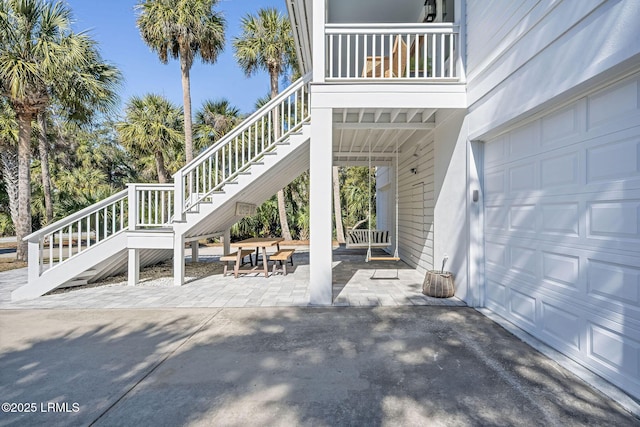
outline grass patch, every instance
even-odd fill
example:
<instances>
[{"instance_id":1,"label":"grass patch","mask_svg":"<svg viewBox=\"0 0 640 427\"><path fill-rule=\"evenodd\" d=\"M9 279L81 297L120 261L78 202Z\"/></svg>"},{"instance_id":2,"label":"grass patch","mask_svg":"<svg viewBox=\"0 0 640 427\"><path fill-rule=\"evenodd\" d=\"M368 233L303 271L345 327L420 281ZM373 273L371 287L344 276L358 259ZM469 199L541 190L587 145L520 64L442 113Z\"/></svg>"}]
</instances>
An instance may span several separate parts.
<instances>
[{"instance_id":1,"label":"grass patch","mask_svg":"<svg viewBox=\"0 0 640 427\"><path fill-rule=\"evenodd\" d=\"M22 268L27 267L27 263L23 261L19 261L15 259L9 258L0 258L0 272L1 272Z\"/></svg>"}]
</instances>

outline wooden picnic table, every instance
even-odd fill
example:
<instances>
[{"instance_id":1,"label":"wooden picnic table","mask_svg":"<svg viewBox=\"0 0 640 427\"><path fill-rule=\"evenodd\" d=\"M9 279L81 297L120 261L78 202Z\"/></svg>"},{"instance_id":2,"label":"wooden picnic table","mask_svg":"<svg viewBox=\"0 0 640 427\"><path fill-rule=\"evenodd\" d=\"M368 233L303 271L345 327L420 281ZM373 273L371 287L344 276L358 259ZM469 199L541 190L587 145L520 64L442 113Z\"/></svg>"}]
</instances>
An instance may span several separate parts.
<instances>
[{"instance_id":1,"label":"wooden picnic table","mask_svg":"<svg viewBox=\"0 0 640 427\"><path fill-rule=\"evenodd\" d=\"M231 247L238 248L236 262L234 268L234 277L237 278L240 273L247 273L259 271L255 269L247 270L248 269L241 270L240 267L242 262L241 255L241 249L256 249L256 268L258 264L258 251L262 248L262 258L265 277L269 276L266 248L276 246L278 251L280 249L279 245L284 239L279 237L277 238L251 238L229 244Z\"/></svg>"}]
</instances>

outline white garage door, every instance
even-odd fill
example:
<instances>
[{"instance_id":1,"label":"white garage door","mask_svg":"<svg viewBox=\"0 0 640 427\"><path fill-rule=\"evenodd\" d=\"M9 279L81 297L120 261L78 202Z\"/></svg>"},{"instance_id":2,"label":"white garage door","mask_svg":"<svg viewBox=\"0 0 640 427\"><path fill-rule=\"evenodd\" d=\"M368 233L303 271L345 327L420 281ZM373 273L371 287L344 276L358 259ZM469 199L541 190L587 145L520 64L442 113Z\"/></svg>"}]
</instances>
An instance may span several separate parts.
<instances>
[{"instance_id":1,"label":"white garage door","mask_svg":"<svg viewBox=\"0 0 640 427\"><path fill-rule=\"evenodd\" d=\"M520 126L486 143L484 183L485 208L486 306L553 347L572 357L634 396L640 399L640 77L637 75L584 97L571 105Z\"/></svg>"}]
</instances>

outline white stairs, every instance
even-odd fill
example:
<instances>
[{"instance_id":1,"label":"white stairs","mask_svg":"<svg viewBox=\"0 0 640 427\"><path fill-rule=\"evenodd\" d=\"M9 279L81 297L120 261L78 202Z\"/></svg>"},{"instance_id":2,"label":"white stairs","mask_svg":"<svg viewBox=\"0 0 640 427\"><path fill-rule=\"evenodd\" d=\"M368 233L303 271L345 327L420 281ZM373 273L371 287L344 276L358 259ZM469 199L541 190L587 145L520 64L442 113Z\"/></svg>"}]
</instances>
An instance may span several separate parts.
<instances>
[{"instance_id":1,"label":"white stairs","mask_svg":"<svg viewBox=\"0 0 640 427\"><path fill-rule=\"evenodd\" d=\"M309 74L293 84L174 175L174 184L129 184L127 189L31 234L24 239L28 241L28 283L12 292L13 301L35 298L58 288L83 285L129 270L129 284L135 284L140 267L154 264L173 257L184 265L184 243L205 236L219 235L240 219L236 214L236 203L259 205L309 168L310 117L309 112Z\"/></svg>"}]
</instances>

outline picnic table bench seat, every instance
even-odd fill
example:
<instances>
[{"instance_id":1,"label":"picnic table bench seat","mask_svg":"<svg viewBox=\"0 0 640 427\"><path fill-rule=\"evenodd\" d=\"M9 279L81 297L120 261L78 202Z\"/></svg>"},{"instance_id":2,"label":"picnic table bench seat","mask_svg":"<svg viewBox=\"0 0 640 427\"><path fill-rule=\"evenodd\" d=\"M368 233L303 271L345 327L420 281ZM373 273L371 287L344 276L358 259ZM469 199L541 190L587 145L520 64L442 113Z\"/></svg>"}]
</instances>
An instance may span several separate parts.
<instances>
[{"instance_id":1,"label":"picnic table bench seat","mask_svg":"<svg viewBox=\"0 0 640 427\"><path fill-rule=\"evenodd\" d=\"M274 262L273 269L272 273L274 274L278 271L282 272L286 277L287 273L286 268L287 261L291 261L290 262L293 267L293 254L295 251L295 249L282 249L273 254L269 256L269 260ZM277 269L278 261L282 267L281 269Z\"/></svg>"},{"instance_id":2,"label":"picnic table bench seat","mask_svg":"<svg viewBox=\"0 0 640 427\"><path fill-rule=\"evenodd\" d=\"M238 253L238 251L226 254L220 257L220 261L225 263L224 266L223 276L226 276L228 271L228 262L236 262ZM254 251L250 249L243 249L240 251L241 255L242 265L244 265L248 262L243 259L249 255L249 262L252 267L254 265L251 255Z\"/></svg>"}]
</instances>

